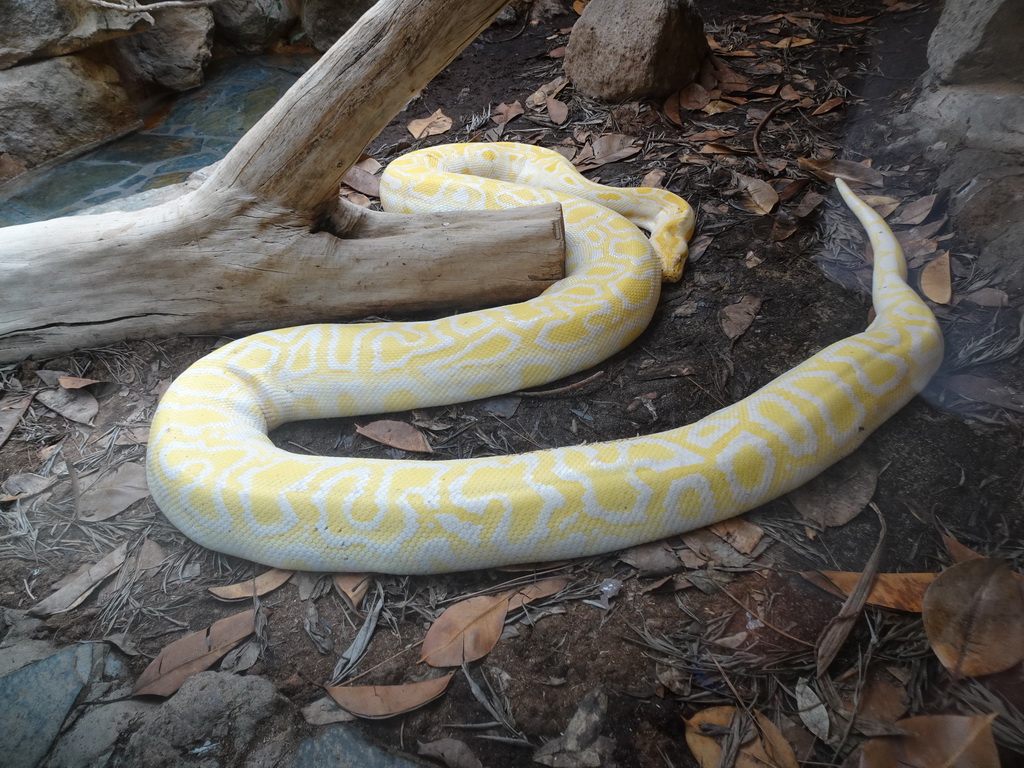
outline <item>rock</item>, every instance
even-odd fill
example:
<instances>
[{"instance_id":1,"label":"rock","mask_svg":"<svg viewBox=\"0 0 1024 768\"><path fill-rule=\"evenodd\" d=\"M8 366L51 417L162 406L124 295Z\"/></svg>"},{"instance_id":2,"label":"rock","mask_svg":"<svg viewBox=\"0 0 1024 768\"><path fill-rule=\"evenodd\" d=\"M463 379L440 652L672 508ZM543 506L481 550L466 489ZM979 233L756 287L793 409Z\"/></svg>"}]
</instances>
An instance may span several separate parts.
<instances>
[{"instance_id":1,"label":"rock","mask_svg":"<svg viewBox=\"0 0 1024 768\"><path fill-rule=\"evenodd\" d=\"M375 4L375 0L305 0L302 13L302 23L310 43L319 51L326 51L371 7Z\"/></svg>"},{"instance_id":2,"label":"rock","mask_svg":"<svg viewBox=\"0 0 1024 768\"><path fill-rule=\"evenodd\" d=\"M967 148L1009 153L1024 153L1024 86L1004 81L993 83L944 86L924 90L912 108L912 118L918 129L923 143L930 144L940 141L948 143L947 149Z\"/></svg>"},{"instance_id":3,"label":"rock","mask_svg":"<svg viewBox=\"0 0 1024 768\"><path fill-rule=\"evenodd\" d=\"M103 8L81 0L0 0L0 17L4 24L3 34L0 38L0 69L9 68L21 60L66 54L122 36L143 31L153 26L153 18L145 12L127 12Z\"/></svg>"},{"instance_id":4,"label":"rock","mask_svg":"<svg viewBox=\"0 0 1024 768\"><path fill-rule=\"evenodd\" d=\"M267 731L273 721L289 707L287 700L280 696L270 681L258 676L244 676L221 672L203 672L188 679L178 692L150 714L143 725L130 737L123 754L119 756L119 764L153 768L182 765L183 755L191 755L190 765L247 766L253 764L247 760L248 753L269 737ZM288 724L289 718L277 718Z\"/></svg>"},{"instance_id":5,"label":"rock","mask_svg":"<svg viewBox=\"0 0 1024 768\"><path fill-rule=\"evenodd\" d=\"M212 7L217 35L223 39L238 52L245 54L256 54L268 50L273 42L285 34L291 24L298 19L290 4L275 0L222 0Z\"/></svg>"},{"instance_id":6,"label":"rock","mask_svg":"<svg viewBox=\"0 0 1024 768\"><path fill-rule=\"evenodd\" d=\"M4 702L0 720L0 753L7 768L34 768L46 754L83 687L87 684L92 673L94 645L82 644L66 649L18 670L0 679L0 701Z\"/></svg>"},{"instance_id":7,"label":"rock","mask_svg":"<svg viewBox=\"0 0 1024 768\"><path fill-rule=\"evenodd\" d=\"M1024 83L1024 47L1019 43L1024 37L1024 0L947 0L940 18L929 42L928 57L931 78L939 83L971 83L1003 79Z\"/></svg>"},{"instance_id":8,"label":"rock","mask_svg":"<svg viewBox=\"0 0 1024 768\"><path fill-rule=\"evenodd\" d=\"M425 762L408 755L388 752L372 744L354 727L344 724L324 726L317 730L314 736L301 742L289 759L279 764L279 768L305 768L309 766L331 766L335 768L424 768L438 764Z\"/></svg>"},{"instance_id":9,"label":"rock","mask_svg":"<svg viewBox=\"0 0 1024 768\"><path fill-rule=\"evenodd\" d=\"M1024 168L1020 165L1002 165L975 174L955 187L949 201L949 208L960 236L972 241L978 253L980 263L995 270L1003 288L1012 292L1024 292L1024 257L1019 246L1024 239Z\"/></svg>"},{"instance_id":10,"label":"rock","mask_svg":"<svg viewBox=\"0 0 1024 768\"><path fill-rule=\"evenodd\" d=\"M695 81L708 50L701 18L691 0L591 0L574 26L566 52L564 67L578 89L609 102L627 101L639 98L665 96Z\"/></svg>"},{"instance_id":11,"label":"rock","mask_svg":"<svg viewBox=\"0 0 1024 768\"><path fill-rule=\"evenodd\" d=\"M158 85L174 91L182 91L197 87L203 83L203 69L212 56L213 25L213 13L206 7L191 8L170 8L159 11L154 28L141 34L115 41L113 45L118 53L120 67L130 83Z\"/></svg>"},{"instance_id":12,"label":"rock","mask_svg":"<svg viewBox=\"0 0 1024 768\"><path fill-rule=\"evenodd\" d=\"M0 154L7 153L9 162L31 167L64 154L78 153L91 146L128 133L142 125L138 113L121 84L120 75L111 67L76 54L29 63L0 72Z\"/></svg>"}]
</instances>

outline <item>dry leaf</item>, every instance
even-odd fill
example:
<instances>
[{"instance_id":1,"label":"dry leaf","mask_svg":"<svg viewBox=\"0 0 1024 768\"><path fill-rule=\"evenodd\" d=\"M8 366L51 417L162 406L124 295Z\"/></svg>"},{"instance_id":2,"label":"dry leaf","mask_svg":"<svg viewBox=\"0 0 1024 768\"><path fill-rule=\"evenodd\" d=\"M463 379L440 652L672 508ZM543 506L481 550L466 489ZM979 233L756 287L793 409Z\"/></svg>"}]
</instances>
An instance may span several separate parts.
<instances>
[{"instance_id":1,"label":"dry leaf","mask_svg":"<svg viewBox=\"0 0 1024 768\"><path fill-rule=\"evenodd\" d=\"M950 269L950 254L948 251L929 262L923 269L920 276L920 288L925 297L938 304L949 304L952 298L951 274Z\"/></svg>"},{"instance_id":2,"label":"dry leaf","mask_svg":"<svg viewBox=\"0 0 1024 768\"><path fill-rule=\"evenodd\" d=\"M620 553L619 559L637 569L640 577L654 577L673 574L683 568L682 564L674 549L666 541L657 541L632 547Z\"/></svg>"},{"instance_id":3,"label":"dry leaf","mask_svg":"<svg viewBox=\"0 0 1024 768\"><path fill-rule=\"evenodd\" d=\"M764 537L764 530L759 526L743 518L731 518L709 526L709 530L738 551L746 555L751 555Z\"/></svg>"},{"instance_id":4,"label":"dry leaf","mask_svg":"<svg viewBox=\"0 0 1024 768\"><path fill-rule=\"evenodd\" d=\"M7 396L0 400L0 448L4 445L15 429L34 398L34 393L23 397L17 397Z\"/></svg>"},{"instance_id":5,"label":"dry leaf","mask_svg":"<svg viewBox=\"0 0 1024 768\"><path fill-rule=\"evenodd\" d=\"M96 384L103 383L98 380L69 376L59 376L57 380L61 388L70 390L79 389Z\"/></svg>"},{"instance_id":6,"label":"dry leaf","mask_svg":"<svg viewBox=\"0 0 1024 768\"><path fill-rule=\"evenodd\" d=\"M82 493L79 504L82 520L89 522L95 522L105 520L128 508L132 503L150 496L145 467L140 463L129 462L119 465L116 470L105 474L90 485Z\"/></svg>"},{"instance_id":7,"label":"dry leaf","mask_svg":"<svg viewBox=\"0 0 1024 768\"><path fill-rule=\"evenodd\" d=\"M418 754L440 760L449 768L483 768L482 764L464 742L450 738L444 738L431 742L418 744Z\"/></svg>"},{"instance_id":8,"label":"dry leaf","mask_svg":"<svg viewBox=\"0 0 1024 768\"><path fill-rule=\"evenodd\" d=\"M732 765L736 768L798 768L796 757L792 748L775 725L755 709L756 728L746 725L742 733L748 737L743 741ZM701 768L717 768L721 765L722 749L718 741L706 733L721 734L732 727L734 718L747 717L745 713L732 706L720 706L702 710L685 722L685 736L687 745Z\"/></svg>"},{"instance_id":9,"label":"dry leaf","mask_svg":"<svg viewBox=\"0 0 1024 768\"><path fill-rule=\"evenodd\" d=\"M669 95L663 103L663 110L666 116L670 121L679 126L683 126L684 122L681 112L682 108L679 99L679 91Z\"/></svg>"},{"instance_id":10,"label":"dry leaf","mask_svg":"<svg viewBox=\"0 0 1024 768\"><path fill-rule=\"evenodd\" d=\"M781 209L776 216L773 224L771 236L773 241L780 242L786 240L799 230L800 222L798 218Z\"/></svg>"},{"instance_id":11,"label":"dry leaf","mask_svg":"<svg viewBox=\"0 0 1024 768\"><path fill-rule=\"evenodd\" d=\"M409 123L407 128L414 138L419 139L442 134L451 129L453 123L451 118L445 115L440 108L428 117L414 120Z\"/></svg>"},{"instance_id":12,"label":"dry leaf","mask_svg":"<svg viewBox=\"0 0 1024 768\"><path fill-rule=\"evenodd\" d=\"M358 609L371 584L371 574L361 573L345 573L333 575L333 583L337 590L347 598L353 608Z\"/></svg>"},{"instance_id":13,"label":"dry leaf","mask_svg":"<svg viewBox=\"0 0 1024 768\"><path fill-rule=\"evenodd\" d=\"M759 215L767 215L773 210L779 199L778 194L770 184L764 180L746 176L736 173L736 180L741 192L739 203L744 209Z\"/></svg>"},{"instance_id":14,"label":"dry leaf","mask_svg":"<svg viewBox=\"0 0 1024 768\"><path fill-rule=\"evenodd\" d=\"M866 599L868 604L904 611L916 613L921 611L925 591L938 575L934 573L883 573L876 574ZM823 571L801 573L807 580L842 598L851 593L861 574L857 572Z\"/></svg>"},{"instance_id":15,"label":"dry leaf","mask_svg":"<svg viewBox=\"0 0 1024 768\"><path fill-rule=\"evenodd\" d=\"M99 406L95 397L87 391L80 389L69 390L61 388L41 390L35 396L37 400L47 407L69 420L88 425L92 424L94 418L98 412Z\"/></svg>"},{"instance_id":16,"label":"dry leaf","mask_svg":"<svg viewBox=\"0 0 1024 768\"><path fill-rule=\"evenodd\" d=\"M720 310L719 315L720 325L728 338L734 341L744 334L753 322L761 306L761 300L751 295L746 295L739 301Z\"/></svg>"},{"instance_id":17,"label":"dry leaf","mask_svg":"<svg viewBox=\"0 0 1024 768\"><path fill-rule=\"evenodd\" d=\"M357 716L370 719L386 718L414 710L434 700L444 693L455 673L451 672L446 675L431 680L392 686L340 686L326 687L325 690L341 707Z\"/></svg>"},{"instance_id":18,"label":"dry leaf","mask_svg":"<svg viewBox=\"0 0 1024 768\"><path fill-rule=\"evenodd\" d=\"M526 107L529 109L538 109L546 105L549 99L555 97L565 88L569 81L567 77L563 75L543 85L529 96L526 101Z\"/></svg>"},{"instance_id":19,"label":"dry leaf","mask_svg":"<svg viewBox=\"0 0 1024 768\"><path fill-rule=\"evenodd\" d=\"M582 150L574 162L579 171L584 171L631 157L640 151L640 147L634 146L635 138L622 134L605 134L595 139Z\"/></svg>"},{"instance_id":20,"label":"dry leaf","mask_svg":"<svg viewBox=\"0 0 1024 768\"><path fill-rule=\"evenodd\" d=\"M274 590L286 583L295 571L273 568L255 577L242 582L220 587L211 587L207 590L216 597L222 600L229 600L251 599L255 596L261 596Z\"/></svg>"},{"instance_id":21,"label":"dry leaf","mask_svg":"<svg viewBox=\"0 0 1024 768\"><path fill-rule=\"evenodd\" d=\"M663 188L662 182L666 175L666 171L659 169L654 169L645 174L640 184L641 187L658 188Z\"/></svg>"},{"instance_id":22,"label":"dry leaf","mask_svg":"<svg viewBox=\"0 0 1024 768\"><path fill-rule=\"evenodd\" d=\"M701 110L709 103L710 99L709 92L702 86L698 83L691 83L690 85L679 91L676 95L680 107L690 110Z\"/></svg>"},{"instance_id":23,"label":"dry leaf","mask_svg":"<svg viewBox=\"0 0 1024 768\"><path fill-rule=\"evenodd\" d=\"M217 621L209 627L176 640L165 647L143 672L133 688L132 695L148 695L169 696L176 692L189 677L205 670L255 631L255 610L250 609Z\"/></svg>"},{"instance_id":24,"label":"dry leaf","mask_svg":"<svg viewBox=\"0 0 1024 768\"><path fill-rule=\"evenodd\" d=\"M844 104L845 100L841 97L833 97L824 102L812 111L812 115L821 115L833 111Z\"/></svg>"},{"instance_id":25,"label":"dry leaf","mask_svg":"<svg viewBox=\"0 0 1024 768\"><path fill-rule=\"evenodd\" d=\"M512 105L503 103L498 105L491 113L491 120L499 126L503 126L515 118L525 113L522 103L517 100Z\"/></svg>"},{"instance_id":26,"label":"dry leaf","mask_svg":"<svg viewBox=\"0 0 1024 768\"><path fill-rule=\"evenodd\" d=\"M900 205L900 201L896 198L879 195L871 195L865 194L860 196L862 201L874 209L878 214L884 218L892 214Z\"/></svg>"},{"instance_id":27,"label":"dry leaf","mask_svg":"<svg viewBox=\"0 0 1024 768\"><path fill-rule=\"evenodd\" d=\"M928 715L899 720L894 725L910 734L873 738L863 745L860 763L861 768L875 768L893 766L904 768L998 768L1000 760L991 730L996 714L967 716L947 715Z\"/></svg>"},{"instance_id":28,"label":"dry leaf","mask_svg":"<svg viewBox=\"0 0 1024 768\"><path fill-rule=\"evenodd\" d=\"M351 166L343 177L342 182L343 183L354 190L370 197L380 197L380 178L371 173L357 166Z\"/></svg>"},{"instance_id":29,"label":"dry leaf","mask_svg":"<svg viewBox=\"0 0 1024 768\"><path fill-rule=\"evenodd\" d=\"M793 37L785 37L776 42L763 41L761 44L766 47L781 49L787 49L809 45L817 41L811 38Z\"/></svg>"},{"instance_id":30,"label":"dry leaf","mask_svg":"<svg viewBox=\"0 0 1024 768\"><path fill-rule=\"evenodd\" d=\"M941 382L946 389L967 400L986 403L1017 412L1024 413L1024 393L1015 390L991 378L979 377L966 374L958 374L943 378Z\"/></svg>"},{"instance_id":31,"label":"dry leaf","mask_svg":"<svg viewBox=\"0 0 1024 768\"><path fill-rule=\"evenodd\" d=\"M557 125L561 125L565 123L568 117L568 106L563 102L553 97L548 97L547 102L547 110L549 118Z\"/></svg>"},{"instance_id":32,"label":"dry leaf","mask_svg":"<svg viewBox=\"0 0 1024 768\"><path fill-rule=\"evenodd\" d=\"M797 101L801 99L800 95L790 84L786 84L779 90L778 94L783 100L790 101Z\"/></svg>"},{"instance_id":33,"label":"dry leaf","mask_svg":"<svg viewBox=\"0 0 1024 768\"><path fill-rule=\"evenodd\" d=\"M85 568L71 580L63 585L55 592L29 609L28 614L36 616L47 616L71 610L80 604L109 576L120 567L126 558L128 543L124 543L96 563Z\"/></svg>"},{"instance_id":34,"label":"dry leaf","mask_svg":"<svg viewBox=\"0 0 1024 768\"><path fill-rule=\"evenodd\" d=\"M968 561L952 566L941 573L925 593L922 614L925 631L933 651L954 678L993 674L1012 667L1024 659L1024 599L1013 574L1003 561L995 558L983 558Z\"/></svg>"},{"instance_id":35,"label":"dry leaf","mask_svg":"<svg viewBox=\"0 0 1024 768\"><path fill-rule=\"evenodd\" d=\"M841 178L853 187L882 187L884 183L884 178L881 173L866 165L849 161L833 159L818 159L798 158L798 167L814 175L832 185L837 177Z\"/></svg>"},{"instance_id":36,"label":"dry leaf","mask_svg":"<svg viewBox=\"0 0 1024 768\"><path fill-rule=\"evenodd\" d=\"M799 219L809 216L814 210L826 197L810 189L804 196L794 212L794 216Z\"/></svg>"},{"instance_id":37,"label":"dry leaf","mask_svg":"<svg viewBox=\"0 0 1024 768\"><path fill-rule=\"evenodd\" d=\"M411 452L431 453L433 452L424 434L414 426L405 422L390 420L378 420L355 428L357 433L385 445Z\"/></svg>"},{"instance_id":38,"label":"dry leaf","mask_svg":"<svg viewBox=\"0 0 1024 768\"><path fill-rule=\"evenodd\" d=\"M991 287L978 289L962 297L966 300L983 307L1005 307L1009 305L1009 296L1005 290ZM0 445L2 445L3 436L2 431L2 427L0 427Z\"/></svg>"},{"instance_id":39,"label":"dry leaf","mask_svg":"<svg viewBox=\"0 0 1024 768\"><path fill-rule=\"evenodd\" d=\"M845 25L859 24L872 19L876 16L844 17L831 14L826 14L826 18L834 23Z\"/></svg>"},{"instance_id":40,"label":"dry leaf","mask_svg":"<svg viewBox=\"0 0 1024 768\"><path fill-rule=\"evenodd\" d=\"M838 462L804 485L789 493L788 498L806 521L815 525L820 529L842 525L853 519L867 506L874 494L878 475L877 467L862 452L856 452L850 456Z\"/></svg>"},{"instance_id":41,"label":"dry leaf","mask_svg":"<svg viewBox=\"0 0 1024 768\"><path fill-rule=\"evenodd\" d=\"M497 595L473 597L456 603L445 610L432 625L423 640L421 660L432 666L459 666L465 662L474 661L489 653L500 638L508 611L517 609L526 603L553 594L563 588L569 581L564 577L543 580L519 589L508 590Z\"/></svg>"},{"instance_id":42,"label":"dry leaf","mask_svg":"<svg viewBox=\"0 0 1024 768\"><path fill-rule=\"evenodd\" d=\"M918 199L906 205L895 220L895 223L914 226L922 223L929 217L936 202L938 196L933 194Z\"/></svg>"}]
</instances>

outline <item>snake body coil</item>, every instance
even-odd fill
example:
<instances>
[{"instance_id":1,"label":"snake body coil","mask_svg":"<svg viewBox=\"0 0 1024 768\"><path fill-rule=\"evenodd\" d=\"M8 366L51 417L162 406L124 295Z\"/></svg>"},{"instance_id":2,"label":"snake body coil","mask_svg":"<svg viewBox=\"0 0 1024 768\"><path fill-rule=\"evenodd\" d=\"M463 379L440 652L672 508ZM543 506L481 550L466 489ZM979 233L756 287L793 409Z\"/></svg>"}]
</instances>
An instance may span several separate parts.
<instances>
[{"instance_id":1,"label":"snake body coil","mask_svg":"<svg viewBox=\"0 0 1024 768\"><path fill-rule=\"evenodd\" d=\"M804 483L849 452L924 387L942 359L942 339L933 314L906 283L906 269L899 246L880 217L839 182L841 194L870 234L875 256L873 299L877 317L866 331L831 345L753 394L691 425L644 437L523 454L461 460L393 461L294 455L272 446L266 431L288 421L368 414L465 401L542 384L594 365L631 342L647 325L656 306L661 278L678 279L694 217L685 202L664 190L610 188L588 182L558 153L518 144L462 144L412 152L391 164L382 181L382 201L387 209L412 212L507 207L557 201L563 205L567 245L566 278L537 298L522 303L425 322L311 325L261 333L233 342L195 363L176 380L161 402L152 425L148 464L149 485L160 508L186 534L208 548L286 569L432 573L597 554L691 530L751 509Z\"/></svg>"}]
</instances>

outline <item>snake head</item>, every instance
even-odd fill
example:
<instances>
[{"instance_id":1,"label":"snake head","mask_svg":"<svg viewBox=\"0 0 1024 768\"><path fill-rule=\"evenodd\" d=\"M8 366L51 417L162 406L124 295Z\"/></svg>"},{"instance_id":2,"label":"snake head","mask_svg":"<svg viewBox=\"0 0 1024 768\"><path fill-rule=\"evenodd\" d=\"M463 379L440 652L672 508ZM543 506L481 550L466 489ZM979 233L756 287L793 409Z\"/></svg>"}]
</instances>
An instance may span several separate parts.
<instances>
[{"instance_id":1,"label":"snake head","mask_svg":"<svg viewBox=\"0 0 1024 768\"><path fill-rule=\"evenodd\" d=\"M675 205L663 207L656 215L650 231L650 243L661 263L663 282L678 282L681 278L688 253L688 240L692 235L694 227L694 219L692 209L684 203L685 207Z\"/></svg>"}]
</instances>

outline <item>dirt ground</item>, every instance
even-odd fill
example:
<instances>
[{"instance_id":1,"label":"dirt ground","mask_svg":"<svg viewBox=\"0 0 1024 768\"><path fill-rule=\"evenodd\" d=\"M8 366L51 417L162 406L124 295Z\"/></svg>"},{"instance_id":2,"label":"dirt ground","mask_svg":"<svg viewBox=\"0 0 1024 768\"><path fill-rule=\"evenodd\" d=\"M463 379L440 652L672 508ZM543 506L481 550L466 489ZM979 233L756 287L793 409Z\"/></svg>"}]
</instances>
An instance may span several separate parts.
<instances>
[{"instance_id":1,"label":"dirt ground","mask_svg":"<svg viewBox=\"0 0 1024 768\"><path fill-rule=\"evenodd\" d=\"M760 3L736 1L702 5L708 30L723 50L722 60L752 81L748 92L721 113L685 112L679 126L654 102L604 107L568 89L558 96L570 107L564 126L538 112L509 122L503 138L578 149L595 136L617 132L643 140L639 154L587 173L605 184L633 186L654 170L697 210L700 243L681 283L667 286L653 323L629 349L562 384L584 383L560 395L523 395L393 416L422 425L438 456L459 457L626 437L686 424L752 392L827 344L864 328L868 315L862 236L835 196L796 164L802 158L868 159L887 176L883 193L907 202L932 193L935 172L900 147L890 119L910 103L937 10L924 4L894 11L880 2L827 1L806 15L801 2L777 2L769 19ZM682 720L710 705L743 703L773 717L807 764L857 764L858 729L826 743L813 737L799 718L793 686L814 673L814 645L842 602L803 580L800 570L863 570L879 539L880 521L867 509L844 525L817 530L783 497L746 516L763 531L765 545L728 554L672 539L682 559L675 569L636 568L613 554L544 570L571 578L567 592L521 610L491 654L456 674L448 691L429 706L390 719L357 723L374 741L414 753L418 744L450 736L466 742L485 766L531 766L535 748L562 733L585 695L600 689L609 698L600 733L612 740L604 766L693 766ZM144 449L130 428L146 426L163 383L222 340L191 338L128 344L0 369L6 392L37 386L34 370L45 368L100 380L95 428L73 423L34 403L0 453L0 478L27 472L59 477L42 495L5 503L0 510L0 604L25 609L49 594L51 585L123 542L156 541L165 556L156 578L107 583L78 607L46 621L61 645L126 632L143 653L128 661L137 673L169 640L241 609L209 597L205 588L240 581L264 569L197 548L169 525L148 498L109 520L92 524L76 519L76 490L64 467L71 460L79 474L143 458ZM949 378L966 372L1021 390L1020 357L1001 360L991 341L1012 347L1019 310L962 303L936 307L948 338L947 365L929 388L874 434L857 455L879 472L874 499L888 526L878 571L935 571L950 562L940 533L1019 568L1024 558L1024 478L1021 413L966 399ZM489 29L367 148L383 164L413 144L405 124L443 108L455 127L424 144L482 138L496 105L521 101L560 74L560 60L547 54L565 44L574 16L567 13L534 25L521 22ZM918 614L868 608L830 671L842 699L849 700L870 681L898 687L910 714L986 711L949 678L927 648ZM269 610L266 651L249 672L267 676L300 708L321 697L338 656L356 634L363 616L332 590L318 596L315 580L295 580L261 599ZM523 573L473 572L435 577L378 577L386 602L356 684L396 684L430 677L415 647L438 612L463 596L498 591ZM353 420L288 424L273 435L282 448L329 455L402 456L355 434ZM810 181L768 216L751 212L735 176ZM953 256L954 296L965 296L981 284L967 246L942 227L933 235ZM749 295L762 300L753 324L733 342L721 330L720 311ZM1021 709L1019 667L995 683ZM612 578L623 583L607 609L599 604L600 586ZM308 625L328 633L333 650L321 653L309 636ZM760 167L753 136L758 125L761 151L779 166L773 175ZM795 216L808 191L829 196L804 216ZM788 85L797 93L793 100L755 90ZM483 707L466 677L473 678L498 712ZM858 23L834 23L819 14L872 18ZM772 47L787 38L813 39L806 45ZM815 109L835 96L840 107L815 115ZM708 131L726 131L718 140L687 138ZM794 105L764 118L780 102ZM1015 742L1001 736L1007 756Z\"/></svg>"}]
</instances>

